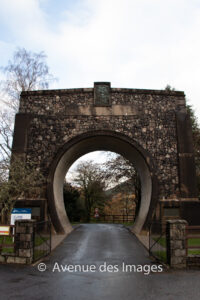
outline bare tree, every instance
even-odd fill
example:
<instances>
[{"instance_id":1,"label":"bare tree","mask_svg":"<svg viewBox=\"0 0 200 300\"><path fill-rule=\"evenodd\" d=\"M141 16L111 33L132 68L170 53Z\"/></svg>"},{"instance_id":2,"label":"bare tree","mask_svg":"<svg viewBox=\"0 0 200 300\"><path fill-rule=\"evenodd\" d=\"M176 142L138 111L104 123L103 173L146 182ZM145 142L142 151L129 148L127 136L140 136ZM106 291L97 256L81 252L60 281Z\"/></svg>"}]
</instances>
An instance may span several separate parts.
<instances>
[{"instance_id":1,"label":"bare tree","mask_svg":"<svg viewBox=\"0 0 200 300\"><path fill-rule=\"evenodd\" d=\"M28 91L36 89L41 89L48 88L49 82L56 79L49 73L49 69L46 62L46 55L42 52L36 53L30 52L23 48L19 48L14 52L13 59L9 61L7 67L1 67L0 70L4 73L5 79L0 81L0 101L6 105L6 109L1 108L0 113L0 159L7 157L10 155L12 140L13 127L15 113L18 111L20 95L21 91Z\"/></svg>"},{"instance_id":2,"label":"bare tree","mask_svg":"<svg viewBox=\"0 0 200 300\"><path fill-rule=\"evenodd\" d=\"M10 158L11 154L12 142L13 124L13 114L8 112L9 111L1 111L0 114L0 157L1 157L0 161L5 159Z\"/></svg>"},{"instance_id":3,"label":"bare tree","mask_svg":"<svg viewBox=\"0 0 200 300\"><path fill-rule=\"evenodd\" d=\"M14 117L17 110L18 112L20 95L21 91L29 91L35 89L41 89L48 88L48 83L54 79L50 73L46 62L46 56L43 52L37 53L29 52L23 48L19 48L14 54L13 59L9 61L7 66L1 69L5 76L5 79L0 82L0 101L6 105L6 109L1 108L0 115L0 210L1 218L10 213L16 201L23 196L34 187L35 192L37 183L41 178L41 174L31 164L27 165L25 161L20 157L12 156L12 160L11 162L12 139L14 124Z\"/></svg>"},{"instance_id":4,"label":"bare tree","mask_svg":"<svg viewBox=\"0 0 200 300\"><path fill-rule=\"evenodd\" d=\"M16 112L18 110L19 102L20 95L21 91L28 91L38 89L47 89L50 81L55 80L51 74L49 73L49 69L46 63L46 55L42 52L36 53L30 52L23 48L18 48L14 53L12 61L11 59L6 67L2 67L1 70L5 76L5 80L1 80L1 89L4 95L5 99L2 99L8 106Z\"/></svg>"}]
</instances>

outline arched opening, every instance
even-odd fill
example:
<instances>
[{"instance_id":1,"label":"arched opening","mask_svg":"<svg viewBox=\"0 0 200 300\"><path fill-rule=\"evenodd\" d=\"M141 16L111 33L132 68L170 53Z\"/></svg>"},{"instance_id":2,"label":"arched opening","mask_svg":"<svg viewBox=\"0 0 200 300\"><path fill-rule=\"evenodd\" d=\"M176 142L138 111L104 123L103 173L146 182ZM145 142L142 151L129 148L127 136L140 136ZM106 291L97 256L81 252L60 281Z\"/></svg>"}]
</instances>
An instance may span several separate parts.
<instances>
[{"instance_id":1,"label":"arched opening","mask_svg":"<svg viewBox=\"0 0 200 300\"><path fill-rule=\"evenodd\" d=\"M134 164L117 153L109 151L93 151L82 156L72 164L65 177L64 188L63 192L64 196L64 202L67 215L71 223L122 223L132 227L138 213L141 199L141 188L140 179Z\"/></svg>"},{"instance_id":2,"label":"arched opening","mask_svg":"<svg viewBox=\"0 0 200 300\"><path fill-rule=\"evenodd\" d=\"M57 155L57 156L52 163L48 179L48 187L47 189L50 213L53 224L56 231L62 233L69 233L72 229L71 225L66 214L63 198L63 186L65 175L72 164L80 157L87 153L99 150L108 151L112 151L120 154L133 163L134 163L135 167L139 174L141 183L141 203L138 215L132 229L136 233L140 232L143 228L148 216L150 217L153 204L153 199L155 199L155 191L153 175L153 168L152 161L148 153L138 145L138 144L122 134L110 131L94 131L89 133L81 135L71 140L64 145Z\"/></svg>"}]
</instances>

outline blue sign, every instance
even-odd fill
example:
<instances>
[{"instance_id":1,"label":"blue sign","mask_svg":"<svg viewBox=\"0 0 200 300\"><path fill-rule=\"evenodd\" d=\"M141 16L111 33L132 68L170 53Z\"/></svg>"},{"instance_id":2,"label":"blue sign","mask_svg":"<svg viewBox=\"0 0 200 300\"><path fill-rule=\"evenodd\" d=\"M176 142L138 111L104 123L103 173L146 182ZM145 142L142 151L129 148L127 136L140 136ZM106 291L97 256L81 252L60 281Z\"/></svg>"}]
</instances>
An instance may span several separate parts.
<instances>
[{"instance_id":1,"label":"blue sign","mask_svg":"<svg viewBox=\"0 0 200 300\"><path fill-rule=\"evenodd\" d=\"M12 214L31 214L32 210L31 208L15 208L12 210Z\"/></svg>"}]
</instances>

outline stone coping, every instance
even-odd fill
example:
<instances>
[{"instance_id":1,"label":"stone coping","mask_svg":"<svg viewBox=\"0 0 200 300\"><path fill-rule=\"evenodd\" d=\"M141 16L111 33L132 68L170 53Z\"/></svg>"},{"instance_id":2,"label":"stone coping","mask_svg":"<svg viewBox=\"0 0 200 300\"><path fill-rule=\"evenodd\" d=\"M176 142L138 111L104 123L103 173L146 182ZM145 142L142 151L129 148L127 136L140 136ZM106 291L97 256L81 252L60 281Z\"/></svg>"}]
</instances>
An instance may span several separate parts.
<instances>
[{"instance_id":1,"label":"stone coping","mask_svg":"<svg viewBox=\"0 0 200 300\"><path fill-rule=\"evenodd\" d=\"M60 89L42 90L28 91L24 91L21 93L21 97L31 96L48 95L62 95L66 94L83 93L88 93L88 92L92 93L94 92L94 88L71 88L69 89ZM185 96L185 95L183 91L172 91L160 90L142 89L122 88L112 88L110 89L111 93L121 93L140 94L160 95L178 96L183 97Z\"/></svg>"}]
</instances>

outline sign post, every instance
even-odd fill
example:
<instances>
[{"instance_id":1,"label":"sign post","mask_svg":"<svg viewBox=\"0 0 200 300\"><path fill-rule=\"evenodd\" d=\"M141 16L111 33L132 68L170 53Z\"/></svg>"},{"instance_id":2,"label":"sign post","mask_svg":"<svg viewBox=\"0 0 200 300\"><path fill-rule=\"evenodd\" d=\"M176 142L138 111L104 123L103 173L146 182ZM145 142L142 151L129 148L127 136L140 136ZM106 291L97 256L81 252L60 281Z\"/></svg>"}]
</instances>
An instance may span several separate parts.
<instances>
[{"instance_id":1,"label":"sign post","mask_svg":"<svg viewBox=\"0 0 200 300\"><path fill-rule=\"evenodd\" d=\"M31 219L31 208L15 208L12 210L11 217L11 225L15 225L15 221L18 220L27 219Z\"/></svg>"},{"instance_id":2,"label":"sign post","mask_svg":"<svg viewBox=\"0 0 200 300\"><path fill-rule=\"evenodd\" d=\"M99 210L100 209L96 208L95 207L94 216L96 220L96 222L99 217Z\"/></svg>"},{"instance_id":3,"label":"sign post","mask_svg":"<svg viewBox=\"0 0 200 300\"><path fill-rule=\"evenodd\" d=\"M9 236L10 232L10 226L2 225L4 226L0 226L0 236Z\"/></svg>"},{"instance_id":4,"label":"sign post","mask_svg":"<svg viewBox=\"0 0 200 300\"><path fill-rule=\"evenodd\" d=\"M15 225L15 222L16 220L31 219L31 212L32 212L31 208L14 208L11 213L11 220L10 224L13 225ZM13 230L12 234L14 235L14 227ZM14 236L13 238L13 243L14 241Z\"/></svg>"}]
</instances>

